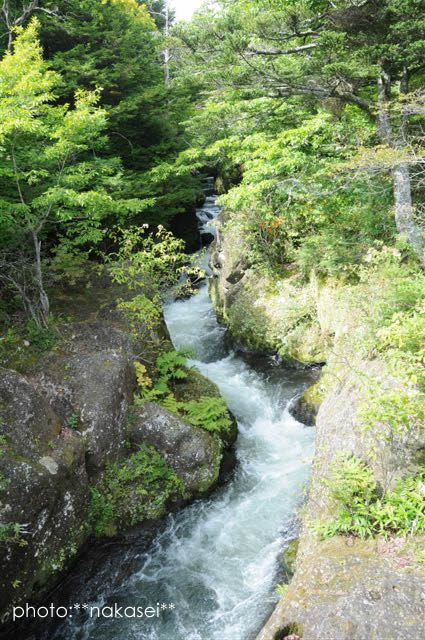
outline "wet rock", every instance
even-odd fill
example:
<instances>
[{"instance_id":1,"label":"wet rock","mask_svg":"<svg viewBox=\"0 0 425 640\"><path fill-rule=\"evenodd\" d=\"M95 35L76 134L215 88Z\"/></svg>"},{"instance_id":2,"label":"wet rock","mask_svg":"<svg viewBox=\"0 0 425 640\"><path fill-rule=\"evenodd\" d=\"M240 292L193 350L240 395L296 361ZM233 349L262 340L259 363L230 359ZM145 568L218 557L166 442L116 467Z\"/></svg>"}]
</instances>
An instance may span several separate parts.
<instances>
[{"instance_id":1,"label":"wet rock","mask_svg":"<svg viewBox=\"0 0 425 640\"><path fill-rule=\"evenodd\" d=\"M308 426L314 426L316 423L316 418L322 399L322 394L320 384L318 383L306 389L289 407L289 410L292 416L299 422Z\"/></svg>"}]
</instances>

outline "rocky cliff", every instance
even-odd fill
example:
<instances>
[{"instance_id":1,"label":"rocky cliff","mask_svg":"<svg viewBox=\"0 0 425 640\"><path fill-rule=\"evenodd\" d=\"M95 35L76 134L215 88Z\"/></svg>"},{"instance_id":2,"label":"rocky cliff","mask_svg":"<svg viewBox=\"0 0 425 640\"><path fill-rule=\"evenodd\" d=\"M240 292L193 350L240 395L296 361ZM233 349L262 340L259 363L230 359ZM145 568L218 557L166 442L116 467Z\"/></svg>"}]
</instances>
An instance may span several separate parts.
<instances>
[{"instance_id":1,"label":"rocky cliff","mask_svg":"<svg viewBox=\"0 0 425 640\"><path fill-rule=\"evenodd\" d=\"M278 353L291 364L326 364L320 381L300 398L294 408L295 416L309 424L316 422L316 446L311 485L301 516L302 524L294 575L284 596L256 640L316 640L323 638L334 640L396 639L401 637L420 638L425 636L424 608L425 602L425 567L418 560L423 539L420 535L409 538L394 537L363 540L359 538L336 536L322 541L313 526L333 516L336 508L328 486L329 470L342 453L353 454L367 460L380 486L387 486L396 478L415 471L423 458L425 427L388 438L382 437L382 424L366 431L362 423L362 412L373 388L396 388L398 383L380 358L367 359L361 346L365 331L362 310L354 306L351 288L332 281L319 282L314 278L300 286L289 269L282 278L273 280L250 263L242 234L235 224L227 223L225 213L221 219L211 261L213 273L210 289L218 315L228 327L235 341L257 350Z\"/></svg>"}]
</instances>

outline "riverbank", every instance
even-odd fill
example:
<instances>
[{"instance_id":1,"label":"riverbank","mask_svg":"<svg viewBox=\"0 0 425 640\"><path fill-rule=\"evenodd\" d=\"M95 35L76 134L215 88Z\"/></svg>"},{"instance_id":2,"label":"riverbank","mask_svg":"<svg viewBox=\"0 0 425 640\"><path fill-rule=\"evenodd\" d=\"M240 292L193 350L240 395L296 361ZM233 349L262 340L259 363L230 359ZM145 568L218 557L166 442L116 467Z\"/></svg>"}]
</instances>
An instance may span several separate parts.
<instances>
[{"instance_id":1,"label":"riverbank","mask_svg":"<svg viewBox=\"0 0 425 640\"><path fill-rule=\"evenodd\" d=\"M232 449L237 433L233 418L229 417L232 428L225 442L218 436L202 429L202 419L197 426L154 402L134 402L140 392L134 365L142 358L153 363L161 354L174 352L165 325L159 328L151 342L134 338L130 326L115 304L117 292L108 279L97 277L85 287L65 292L57 304L76 316L58 327L54 348L40 353L36 359L31 352L26 361L18 350L20 372L2 367L0 384L2 435L0 459L2 485L1 564L2 570L0 607L4 624L10 619L11 607L26 602L39 604L76 562L81 551L108 541L125 544L130 540L152 539L161 527L164 516L199 497L205 497L228 475L234 463ZM180 397L194 402L202 398L221 398L218 388L193 369L188 371L175 385Z\"/></svg>"},{"instance_id":2,"label":"riverbank","mask_svg":"<svg viewBox=\"0 0 425 640\"><path fill-rule=\"evenodd\" d=\"M404 634L417 638L424 636L423 601L425 570L421 558L422 535L397 535L397 531L363 540L353 533L347 536L335 535L323 540L319 524L335 521L340 507L332 489L333 469L347 456L354 456L367 464L383 493L396 486L398 478L414 477L423 463L424 430L423 397L407 364L409 352L399 335L399 350L386 348L386 331L394 332L401 320L411 317L411 307L421 303L420 273L411 276L396 250L378 249L370 253L370 262L359 268L358 277L353 280L321 279L312 274L308 282L300 280L290 267L280 276L268 273L247 258L250 254L237 223L224 215L221 219L217 240L212 249L213 277L210 282L210 291L217 313L237 342L262 352L277 353L294 366L325 364L320 381L301 398L302 414L316 415L316 451L313 464L313 476L306 504L302 511L302 526L294 575L284 596L270 619L258 636L258 640L273 640L291 635L308 640L324 637L335 639L397 638Z\"/></svg>"}]
</instances>

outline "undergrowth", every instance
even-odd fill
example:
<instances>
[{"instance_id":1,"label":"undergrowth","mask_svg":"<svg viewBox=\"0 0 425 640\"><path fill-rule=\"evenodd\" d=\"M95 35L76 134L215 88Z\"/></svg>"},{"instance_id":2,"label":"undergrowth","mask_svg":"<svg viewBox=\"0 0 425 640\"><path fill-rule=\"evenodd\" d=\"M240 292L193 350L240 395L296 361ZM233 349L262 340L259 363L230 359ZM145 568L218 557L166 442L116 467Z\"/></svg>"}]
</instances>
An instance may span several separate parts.
<instances>
[{"instance_id":1,"label":"undergrowth","mask_svg":"<svg viewBox=\"0 0 425 640\"><path fill-rule=\"evenodd\" d=\"M188 377L187 358L192 354L187 350L165 352L156 359L156 372L157 376L154 382L147 372L146 366L139 362L135 363L136 373L140 394L135 403L141 405L146 401L155 401L168 410L178 414L194 426L219 435L229 431L232 424L224 398L211 396L202 396L198 399L184 402L177 399L174 392L174 386Z\"/></svg>"},{"instance_id":2,"label":"undergrowth","mask_svg":"<svg viewBox=\"0 0 425 640\"><path fill-rule=\"evenodd\" d=\"M118 521L124 521L127 526L135 525L146 519L162 517L168 500L174 497L185 497L187 493L182 481L168 465L165 460L155 448L146 444L142 444L137 452L133 454L122 463L109 464L99 485L91 489L90 522L96 535L115 535Z\"/></svg>"},{"instance_id":3,"label":"undergrowth","mask_svg":"<svg viewBox=\"0 0 425 640\"><path fill-rule=\"evenodd\" d=\"M417 474L397 480L394 487L384 493L377 484L370 468L356 456L345 456L335 463L331 477L326 483L338 507L334 518L325 522L316 523L315 530L323 539L338 535L351 535L363 538L379 535L383 536L396 535L404 536L425 532L425 466L422 466Z\"/></svg>"}]
</instances>

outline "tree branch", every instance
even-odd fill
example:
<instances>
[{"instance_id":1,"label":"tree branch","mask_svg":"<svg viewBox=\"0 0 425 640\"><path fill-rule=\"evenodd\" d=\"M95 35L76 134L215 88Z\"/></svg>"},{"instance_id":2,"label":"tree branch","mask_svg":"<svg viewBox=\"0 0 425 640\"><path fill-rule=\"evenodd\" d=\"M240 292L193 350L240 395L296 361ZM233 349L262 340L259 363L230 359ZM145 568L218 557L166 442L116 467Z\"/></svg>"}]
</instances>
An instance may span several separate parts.
<instances>
[{"instance_id":1,"label":"tree branch","mask_svg":"<svg viewBox=\"0 0 425 640\"><path fill-rule=\"evenodd\" d=\"M249 46L246 55L253 55L274 56L287 55L297 53L315 48L318 46L318 43L309 43L311 44L302 45L288 49L284 50L281 49L277 50L267 50L255 49Z\"/></svg>"}]
</instances>

